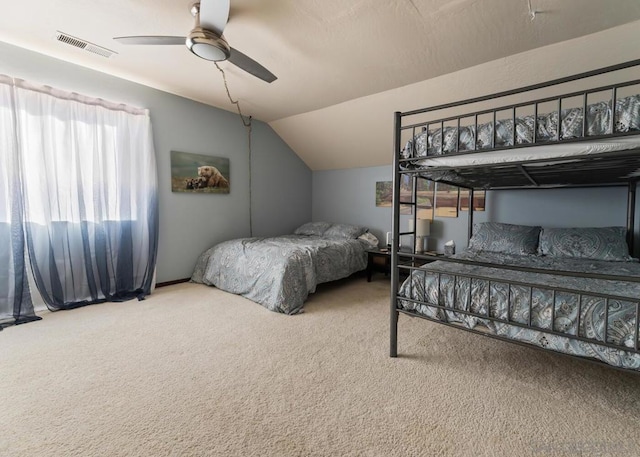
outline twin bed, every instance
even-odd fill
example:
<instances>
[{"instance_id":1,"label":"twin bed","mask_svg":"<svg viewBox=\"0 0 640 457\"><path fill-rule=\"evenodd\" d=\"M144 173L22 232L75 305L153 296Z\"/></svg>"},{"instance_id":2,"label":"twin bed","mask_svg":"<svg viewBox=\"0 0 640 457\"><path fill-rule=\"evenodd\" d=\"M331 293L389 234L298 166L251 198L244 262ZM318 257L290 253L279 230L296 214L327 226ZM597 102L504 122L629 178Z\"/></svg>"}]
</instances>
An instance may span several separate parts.
<instances>
[{"instance_id":1,"label":"twin bed","mask_svg":"<svg viewBox=\"0 0 640 457\"><path fill-rule=\"evenodd\" d=\"M463 253L433 262L419 268L398 262L397 239L393 242L390 354L394 358L398 352L398 319L401 314L425 319L507 341L567 354L637 373L640 369L639 333L640 315L640 264L633 257L637 181L640 173L640 79L537 99L533 91L595 76L638 66L639 60L542 84L465 101L396 114L395 139L393 232L401 236L413 233L400 231L400 204L417 204L400 200L400 184L407 175L414 179L427 179L469 189L471 202L474 190L592 186L625 186L628 190L626 227L552 228L492 222L473 224L473 204L469 212L469 246ZM442 110L456 110L462 114L438 118ZM504 104L504 99L518 95L524 102ZM479 111L464 111L480 103L492 105Z\"/></svg>"},{"instance_id":2,"label":"twin bed","mask_svg":"<svg viewBox=\"0 0 640 457\"><path fill-rule=\"evenodd\" d=\"M220 243L204 252L198 260L191 281L217 287L228 292L241 295L275 312L290 314L300 313L309 294L314 292L318 284L345 278L366 268L367 258L366 249L377 242L366 228L349 224L335 224L324 222L311 222L298 227L292 235L268 238L245 238Z\"/></svg>"}]
</instances>

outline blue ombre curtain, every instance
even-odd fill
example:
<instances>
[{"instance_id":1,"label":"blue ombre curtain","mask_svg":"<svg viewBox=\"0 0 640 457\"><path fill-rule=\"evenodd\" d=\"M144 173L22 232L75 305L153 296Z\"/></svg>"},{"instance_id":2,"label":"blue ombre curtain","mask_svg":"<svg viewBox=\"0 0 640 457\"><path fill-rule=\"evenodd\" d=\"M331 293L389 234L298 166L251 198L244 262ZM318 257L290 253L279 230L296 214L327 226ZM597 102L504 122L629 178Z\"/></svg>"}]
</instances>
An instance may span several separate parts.
<instances>
[{"instance_id":1,"label":"blue ombre curtain","mask_svg":"<svg viewBox=\"0 0 640 457\"><path fill-rule=\"evenodd\" d=\"M19 178L20 170L17 152L18 145L16 132L15 99L11 85L0 84L0 329L4 326L32 321L38 319L35 315L27 280L27 270L25 260L25 237L23 227L23 196Z\"/></svg>"},{"instance_id":2,"label":"blue ombre curtain","mask_svg":"<svg viewBox=\"0 0 640 457\"><path fill-rule=\"evenodd\" d=\"M24 81L0 77L0 84L12 86L16 130L17 156L20 169L24 237L35 286L50 310L66 309L107 301L119 301L137 297L141 299L151 291L156 263L158 232L157 176L149 111L31 84Z\"/></svg>"}]
</instances>

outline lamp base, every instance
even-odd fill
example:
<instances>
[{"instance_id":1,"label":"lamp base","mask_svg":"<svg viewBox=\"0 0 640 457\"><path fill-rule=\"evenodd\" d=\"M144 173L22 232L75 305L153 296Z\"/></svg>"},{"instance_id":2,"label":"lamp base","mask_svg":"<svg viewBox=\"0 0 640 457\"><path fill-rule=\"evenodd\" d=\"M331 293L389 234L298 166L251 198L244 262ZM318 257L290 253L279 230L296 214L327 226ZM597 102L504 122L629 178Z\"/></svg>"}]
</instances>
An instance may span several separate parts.
<instances>
[{"instance_id":1,"label":"lamp base","mask_svg":"<svg viewBox=\"0 0 640 457\"><path fill-rule=\"evenodd\" d=\"M414 249L416 254L423 254L425 251L424 246L424 242L426 237L419 236L415 236L415 247Z\"/></svg>"}]
</instances>

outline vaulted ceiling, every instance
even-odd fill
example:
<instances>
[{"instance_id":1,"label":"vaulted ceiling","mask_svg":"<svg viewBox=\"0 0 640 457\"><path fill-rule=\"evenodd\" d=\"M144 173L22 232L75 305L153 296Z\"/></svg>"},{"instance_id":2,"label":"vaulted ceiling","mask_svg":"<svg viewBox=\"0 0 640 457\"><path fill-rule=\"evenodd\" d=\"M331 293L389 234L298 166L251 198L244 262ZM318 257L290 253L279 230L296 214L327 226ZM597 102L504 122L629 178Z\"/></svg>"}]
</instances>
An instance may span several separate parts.
<instances>
[{"instance_id":1,"label":"vaulted ceiling","mask_svg":"<svg viewBox=\"0 0 640 457\"><path fill-rule=\"evenodd\" d=\"M315 170L377 165L390 162L387 152L360 151L353 147L357 139L372 132L366 122L371 113L372 105L362 102L373 96L386 101L382 115L387 126L385 137L390 139L394 109L412 109L420 105L406 107L406 100L394 107L391 97L399 90L471 67L607 30L640 20L640 2L632 0L231 0L231 13L224 35L231 45L262 64L279 78L269 85L226 62L219 64L226 74L231 95L240 102L243 112L270 124L308 165ZM5 2L0 17L0 40L227 110L236 110L229 102L220 73L212 63L195 57L183 46L124 46L112 39L118 35L187 35L194 24L189 9L193 0L32 0L26 4L22 2ZM116 52L109 59L55 40L57 30ZM359 106L363 107L361 120L353 117ZM313 139L332 138L331 142L320 142ZM632 36L639 29L636 25L628 34ZM346 157L353 154L362 156L357 160ZM596 51L606 55L607 49Z\"/></svg>"}]
</instances>

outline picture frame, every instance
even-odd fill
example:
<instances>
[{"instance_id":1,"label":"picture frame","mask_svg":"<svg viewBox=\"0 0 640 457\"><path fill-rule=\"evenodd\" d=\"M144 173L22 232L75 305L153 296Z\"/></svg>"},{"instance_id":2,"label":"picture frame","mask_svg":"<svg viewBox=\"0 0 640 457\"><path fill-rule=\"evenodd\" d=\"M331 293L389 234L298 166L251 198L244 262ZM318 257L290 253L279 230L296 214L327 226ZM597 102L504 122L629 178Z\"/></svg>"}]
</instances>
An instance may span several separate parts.
<instances>
[{"instance_id":1,"label":"picture frame","mask_svg":"<svg viewBox=\"0 0 640 457\"><path fill-rule=\"evenodd\" d=\"M451 185L438 182L436 183L435 200L435 216L440 217L458 217L459 197L459 188Z\"/></svg>"},{"instance_id":2,"label":"picture frame","mask_svg":"<svg viewBox=\"0 0 640 457\"><path fill-rule=\"evenodd\" d=\"M386 207L391 208L393 204L393 185L392 181L377 181L376 186L375 193L376 207ZM401 190L400 201L411 201L411 188L407 188L405 185L401 185ZM412 205L404 205L400 204L400 214L404 215L408 215L412 214Z\"/></svg>"},{"instance_id":3,"label":"picture frame","mask_svg":"<svg viewBox=\"0 0 640 457\"><path fill-rule=\"evenodd\" d=\"M417 209L417 219L426 219L433 220L434 216L434 210L435 184L434 182L417 176L417 183L416 187L417 191L416 205Z\"/></svg>"},{"instance_id":4,"label":"picture frame","mask_svg":"<svg viewBox=\"0 0 640 457\"><path fill-rule=\"evenodd\" d=\"M418 218L433 220L434 214L434 202L435 182L426 179L417 177L417 182L416 186L417 192L416 205ZM392 207L393 186L392 181L378 181L376 184L376 207ZM400 201L412 201L412 196L413 188L412 177L405 173L402 177L401 188ZM404 205L400 204L401 215L413 215L412 205Z\"/></svg>"},{"instance_id":5,"label":"picture frame","mask_svg":"<svg viewBox=\"0 0 640 457\"><path fill-rule=\"evenodd\" d=\"M473 211L485 211L486 203L486 192L483 190L474 190L473 205ZM469 189L460 189L460 211L469 211Z\"/></svg>"},{"instance_id":6,"label":"picture frame","mask_svg":"<svg viewBox=\"0 0 640 457\"><path fill-rule=\"evenodd\" d=\"M229 194L230 190L230 162L228 158L220 157L176 151L170 151L171 169L171 178L172 192L191 193L202 193Z\"/></svg>"}]
</instances>

